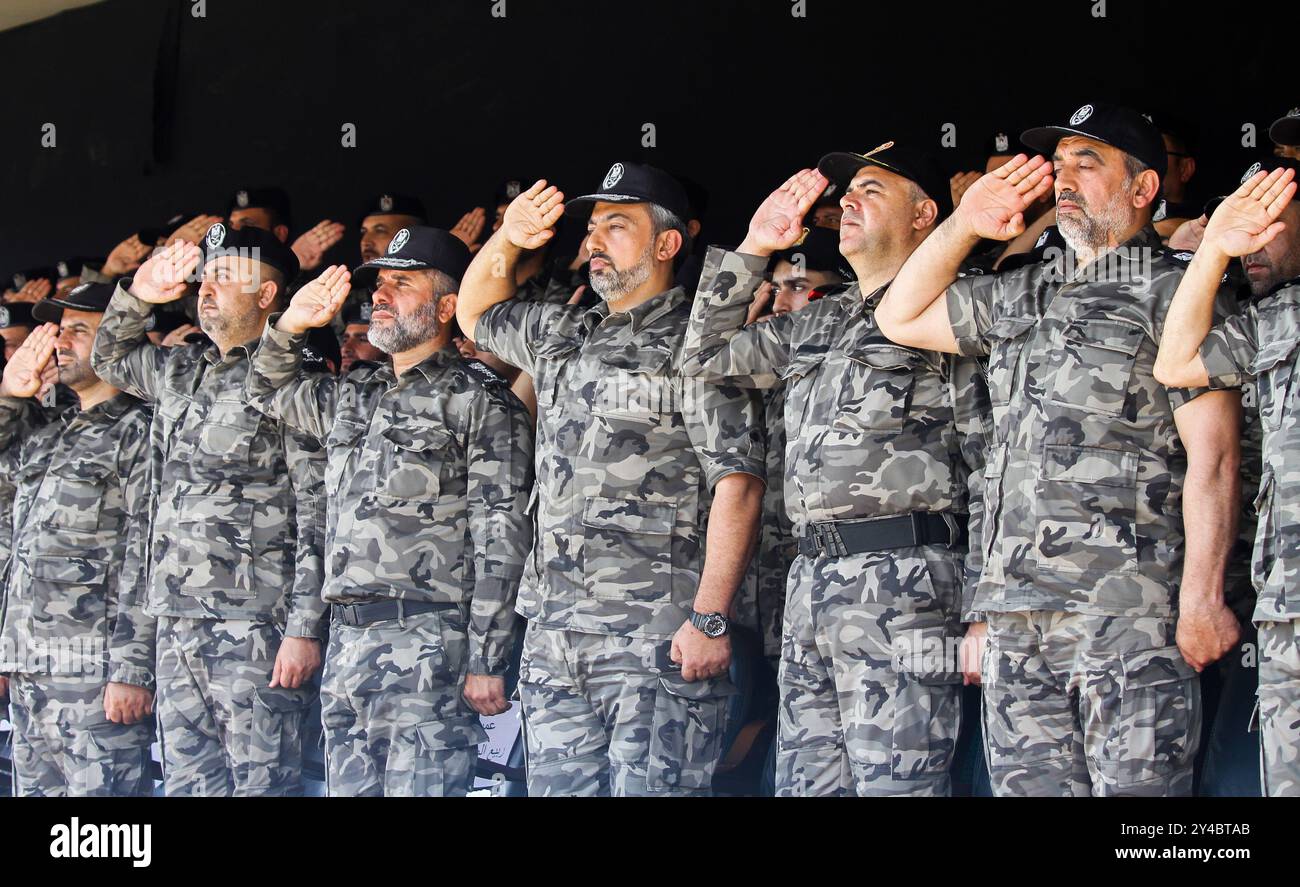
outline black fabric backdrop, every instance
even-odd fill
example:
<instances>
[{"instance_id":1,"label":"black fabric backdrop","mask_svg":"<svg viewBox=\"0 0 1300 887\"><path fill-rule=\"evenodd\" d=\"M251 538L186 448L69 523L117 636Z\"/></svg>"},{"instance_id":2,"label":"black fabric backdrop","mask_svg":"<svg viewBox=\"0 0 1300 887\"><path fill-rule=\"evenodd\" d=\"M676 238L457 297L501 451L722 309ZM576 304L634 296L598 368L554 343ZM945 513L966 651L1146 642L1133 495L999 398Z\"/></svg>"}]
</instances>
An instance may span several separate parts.
<instances>
[{"instance_id":1,"label":"black fabric backdrop","mask_svg":"<svg viewBox=\"0 0 1300 887\"><path fill-rule=\"evenodd\" d=\"M112 0L0 33L0 62L6 74L0 120L0 272L80 254L102 255L129 232L178 212L221 211L237 185L280 184L291 192L298 229L330 216L351 226L331 260L356 260L355 214L362 197L385 190L415 192L427 202L435 224L449 226L470 206L487 204L502 178L548 176L573 195L593 188L616 158L649 161L705 183L712 193L704 240L738 241L752 205L791 172L833 149L867 150L889 138L932 144L953 171L975 165L991 132L1061 119L1086 100L1108 99L1191 118L1201 125L1200 195L1225 187L1245 164L1241 126L1254 122L1265 145L1267 123L1300 102L1300 91L1275 46L1296 24L1283 5L1106 2L1106 17L1094 18L1095 2L878 5L805 0L807 18L791 17L792 0L658 0L633 4L591 0L505 0L506 18L493 18L494 1L205 0L205 18L194 18L192 0ZM942 124L956 125L957 147L940 149ZM357 125L357 148L340 146L343 123ZM57 148L41 148L41 126L57 126ZM644 123L655 124L657 147L641 146Z\"/></svg>"}]
</instances>

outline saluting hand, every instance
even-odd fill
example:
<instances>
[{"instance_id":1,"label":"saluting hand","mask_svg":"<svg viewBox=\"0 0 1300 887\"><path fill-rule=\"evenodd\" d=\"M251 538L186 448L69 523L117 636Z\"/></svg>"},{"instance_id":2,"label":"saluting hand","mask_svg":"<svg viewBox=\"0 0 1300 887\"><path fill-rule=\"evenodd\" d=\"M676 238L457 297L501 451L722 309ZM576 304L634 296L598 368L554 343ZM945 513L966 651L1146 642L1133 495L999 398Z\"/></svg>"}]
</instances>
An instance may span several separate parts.
<instances>
[{"instance_id":1,"label":"saluting hand","mask_svg":"<svg viewBox=\"0 0 1300 887\"><path fill-rule=\"evenodd\" d=\"M313 270L320 265L326 252L343 238L345 231L345 225L325 219L297 238L290 248L298 259L300 267L303 271Z\"/></svg>"},{"instance_id":2,"label":"saluting hand","mask_svg":"<svg viewBox=\"0 0 1300 887\"><path fill-rule=\"evenodd\" d=\"M350 272L344 264L327 267L321 275L295 292L288 306L277 321L276 328L292 335L301 335L309 329L326 326L342 306L350 290Z\"/></svg>"},{"instance_id":3,"label":"saluting hand","mask_svg":"<svg viewBox=\"0 0 1300 887\"><path fill-rule=\"evenodd\" d=\"M746 237L737 251L748 255L763 256L794 246L803 235L804 217L830 182L816 169L803 169L792 176L764 200L751 219Z\"/></svg>"},{"instance_id":4,"label":"saluting hand","mask_svg":"<svg viewBox=\"0 0 1300 887\"><path fill-rule=\"evenodd\" d=\"M136 273L129 290L131 294L142 301L153 304L160 304L174 301L182 297L199 264L202 252L196 244L182 240L178 240L160 249L143 264Z\"/></svg>"},{"instance_id":5,"label":"saluting hand","mask_svg":"<svg viewBox=\"0 0 1300 887\"><path fill-rule=\"evenodd\" d=\"M486 225L486 213L482 207L477 207L464 214L458 222L451 228L449 233L461 240L469 249L471 253L475 252L480 248L481 244L479 239Z\"/></svg>"},{"instance_id":6,"label":"saluting hand","mask_svg":"<svg viewBox=\"0 0 1300 887\"><path fill-rule=\"evenodd\" d=\"M1276 220L1296 193L1295 170L1279 168L1267 173L1262 170L1246 181L1217 208L1207 223L1201 245L1228 257L1246 256L1259 251L1285 229L1285 223Z\"/></svg>"},{"instance_id":7,"label":"saluting hand","mask_svg":"<svg viewBox=\"0 0 1300 887\"><path fill-rule=\"evenodd\" d=\"M36 303L49 296L54 287L47 278L37 278L28 281L7 300L11 303Z\"/></svg>"},{"instance_id":8,"label":"saluting hand","mask_svg":"<svg viewBox=\"0 0 1300 887\"><path fill-rule=\"evenodd\" d=\"M36 327L6 364L0 384L0 396L16 398L32 398L42 390L44 374L56 347L59 330L57 324L47 323Z\"/></svg>"},{"instance_id":9,"label":"saluting hand","mask_svg":"<svg viewBox=\"0 0 1300 887\"><path fill-rule=\"evenodd\" d=\"M954 214L975 236L1002 241L1011 240L1025 230L1024 212L1052 188L1051 164L1041 155L1031 159L1023 154L1018 154L1004 165L980 178L966 189Z\"/></svg>"},{"instance_id":10,"label":"saluting hand","mask_svg":"<svg viewBox=\"0 0 1300 887\"><path fill-rule=\"evenodd\" d=\"M564 211L564 195L554 186L548 186L544 179L536 182L526 191L522 193L508 205L503 217L501 229L512 244L522 249L531 250L541 247L554 236L554 228Z\"/></svg>"},{"instance_id":11,"label":"saluting hand","mask_svg":"<svg viewBox=\"0 0 1300 887\"><path fill-rule=\"evenodd\" d=\"M120 243L110 252L101 269L101 273L110 278L125 274L137 268L153 249L155 244L145 244L136 233Z\"/></svg>"}]
</instances>

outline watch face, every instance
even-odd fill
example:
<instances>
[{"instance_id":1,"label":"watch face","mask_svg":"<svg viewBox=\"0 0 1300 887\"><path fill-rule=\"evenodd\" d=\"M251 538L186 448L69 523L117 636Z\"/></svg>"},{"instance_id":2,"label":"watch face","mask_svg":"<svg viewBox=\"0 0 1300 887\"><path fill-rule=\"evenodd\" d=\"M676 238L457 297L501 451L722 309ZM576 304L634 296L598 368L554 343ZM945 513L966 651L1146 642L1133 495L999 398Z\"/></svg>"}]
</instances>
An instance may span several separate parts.
<instances>
[{"instance_id":1,"label":"watch face","mask_svg":"<svg viewBox=\"0 0 1300 887\"><path fill-rule=\"evenodd\" d=\"M707 617L704 631L710 637L715 638L720 636L724 633L726 625L724 619L720 616L716 614L712 614Z\"/></svg>"}]
</instances>

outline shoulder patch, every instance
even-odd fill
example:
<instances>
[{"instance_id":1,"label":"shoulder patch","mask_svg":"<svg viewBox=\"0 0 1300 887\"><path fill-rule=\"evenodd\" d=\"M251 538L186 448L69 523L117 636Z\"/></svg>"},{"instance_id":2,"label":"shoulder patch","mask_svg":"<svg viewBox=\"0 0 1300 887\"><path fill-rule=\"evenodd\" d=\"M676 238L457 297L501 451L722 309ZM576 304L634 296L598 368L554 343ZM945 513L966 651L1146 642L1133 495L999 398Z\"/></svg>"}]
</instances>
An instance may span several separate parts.
<instances>
[{"instance_id":1,"label":"shoulder patch","mask_svg":"<svg viewBox=\"0 0 1300 887\"><path fill-rule=\"evenodd\" d=\"M1194 252L1183 251L1171 254L1171 258L1185 263L1191 261L1194 256Z\"/></svg>"},{"instance_id":2,"label":"shoulder patch","mask_svg":"<svg viewBox=\"0 0 1300 887\"><path fill-rule=\"evenodd\" d=\"M507 380L484 362L476 359L462 361L467 369L482 382L490 387L508 387Z\"/></svg>"}]
</instances>

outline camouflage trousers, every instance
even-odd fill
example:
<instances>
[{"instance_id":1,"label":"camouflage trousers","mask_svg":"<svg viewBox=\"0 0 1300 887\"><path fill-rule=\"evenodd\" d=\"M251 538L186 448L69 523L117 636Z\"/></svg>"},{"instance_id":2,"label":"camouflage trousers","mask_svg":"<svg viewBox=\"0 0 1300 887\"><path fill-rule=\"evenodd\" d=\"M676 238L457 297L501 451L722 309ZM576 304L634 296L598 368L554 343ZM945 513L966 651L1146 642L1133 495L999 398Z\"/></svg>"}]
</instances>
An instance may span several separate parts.
<instances>
[{"instance_id":1,"label":"camouflage trousers","mask_svg":"<svg viewBox=\"0 0 1300 887\"><path fill-rule=\"evenodd\" d=\"M1283 622L1258 622L1260 656L1258 693L1261 759L1261 780L1265 797L1300 797L1300 619Z\"/></svg>"},{"instance_id":2,"label":"camouflage trousers","mask_svg":"<svg viewBox=\"0 0 1300 887\"><path fill-rule=\"evenodd\" d=\"M592 634L539 627L530 623L525 634L520 673L519 691L525 726L529 796L578 796L709 795L727 721L729 701L736 689L727 676L687 683L669 659L670 641Z\"/></svg>"},{"instance_id":3,"label":"camouflage trousers","mask_svg":"<svg viewBox=\"0 0 1300 887\"><path fill-rule=\"evenodd\" d=\"M212 620L162 616L157 622L157 716L163 753L164 785L166 795L229 796L277 796L301 794L302 723L315 685L310 681L296 689L268 687L282 636L276 625L242 620Z\"/></svg>"},{"instance_id":4,"label":"camouflage trousers","mask_svg":"<svg viewBox=\"0 0 1300 887\"><path fill-rule=\"evenodd\" d=\"M961 557L946 552L922 556L883 552L836 558L799 556L791 568L786 604L782 658L778 674L779 694L776 790L777 796L946 796L952 791L949 772L960 731L962 679L955 656L963 633L957 603Z\"/></svg>"},{"instance_id":5,"label":"camouflage trousers","mask_svg":"<svg viewBox=\"0 0 1300 887\"><path fill-rule=\"evenodd\" d=\"M332 624L322 683L322 707L328 794L332 796L463 796L472 788L479 745L486 737L477 716L463 698L468 651L467 619L458 609L447 609L352 627L336 620Z\"/></svg>"},{"instance_id":6,"label":"camouflage trousers","mask_svg":"<svg viewBox=\"0 0 1300 887\"><path fill-rule=\"evenodd\" d=\"M107 720L103 707L104 682L101 678L57 677L45 675L14 674L10 676L10 719L13 726L12 766L14 795L33 797L137 796L151 794L152 784L148 767L150 746L154 737L151 717L133 725L120 725Z\"/></svg>"},{"instance_id":7,"label":"camouflage trousers","mask_svg":"<svg viewBox=\"0 0 1300 887\"><path fill-rule=\"evenodd\" d=\"M1202 712L1198 676L1174 644L1175 622L1171 617L1129 618L1068 612L1032 611L987 614L988 640L982 665L983 715L989 771L995 796L1189 796L1193 786L1193 765L1200 742Z\"/></svg>"}]
</instances>

